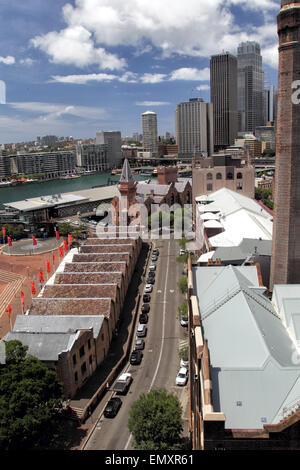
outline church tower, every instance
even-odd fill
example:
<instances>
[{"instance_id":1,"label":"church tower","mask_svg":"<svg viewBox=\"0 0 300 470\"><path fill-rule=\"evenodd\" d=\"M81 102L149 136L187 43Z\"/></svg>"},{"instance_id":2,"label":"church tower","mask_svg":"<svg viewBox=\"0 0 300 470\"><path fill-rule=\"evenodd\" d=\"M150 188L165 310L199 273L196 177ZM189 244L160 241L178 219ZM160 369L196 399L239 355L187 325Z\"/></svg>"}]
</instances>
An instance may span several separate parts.
<instances>
[{"instance_id":1,"label":"church tower","mask_svg":"<svg viewBox=\"0 0 300 470\"><path fill-rule=\"evenodd\" d=\"M278 109L278 116L276 140L275 194L275 211L273 227L273 239L270 284L270 290L273 290L274 284L287 284L300 283L300 98L300 3L289 0L281 0L281 9L277 19L278 23L279 47L279 58Z\"/></svg>"}]
</instances>

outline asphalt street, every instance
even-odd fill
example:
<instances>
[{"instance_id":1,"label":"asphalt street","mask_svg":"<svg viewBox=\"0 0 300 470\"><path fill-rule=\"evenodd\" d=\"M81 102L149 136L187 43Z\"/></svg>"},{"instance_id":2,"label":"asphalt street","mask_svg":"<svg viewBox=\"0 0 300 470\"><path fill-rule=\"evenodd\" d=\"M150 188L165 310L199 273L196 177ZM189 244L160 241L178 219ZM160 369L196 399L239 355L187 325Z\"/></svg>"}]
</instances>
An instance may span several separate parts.
<instances>
[{"instance_id":1,"label":"asphalt street","mask_svg":"<svg viewBox=\"0 0 300 470\"><path fill-rule=\"evenodd\" d=\"M131 436L127 426L129 415L129 411L133 402L138 399L140 394L149 392L153 388L164 388L178 396L183 408L183 418L186 425L188 409L188 397L187 386L179 387L175 385L175 379L180 366L180 360L178 354L179 348L187 344L187 329L181 326L177 318L178 312L177 308L183 302L184 298L178 289L177 282L182 276L183 265L175 261L179 253L178 241L172 240L155 240L153 246L159 249L160 253L158 257L154 287L151 296L149 319L147 326L147 334L145 341L144 355L140 365L133 366L129 364L124 370L130 372L134 378L127 395L122 397L122 406L115 418L111 419L103 417L103 410L110 397L115 396L113 392L106 394L102 409L97 420L97 424L85 447L85 450L129 450L133 449ZM143 286L140 286L141 292L143 292Z\"/></svg>"}]
</instances>

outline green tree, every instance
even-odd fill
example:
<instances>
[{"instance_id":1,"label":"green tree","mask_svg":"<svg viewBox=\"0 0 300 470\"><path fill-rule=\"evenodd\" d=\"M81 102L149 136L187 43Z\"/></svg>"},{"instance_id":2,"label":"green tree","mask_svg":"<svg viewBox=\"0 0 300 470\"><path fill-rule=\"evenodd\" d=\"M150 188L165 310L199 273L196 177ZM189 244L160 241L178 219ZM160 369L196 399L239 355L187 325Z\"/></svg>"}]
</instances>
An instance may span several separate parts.
<instances>
[{"instance_id":1,"label":"green tree","mask_svg":"<svg viewBox=\"0 0 300 470\"><path fill-rule=\"evenodd\" d=\"M187 291L188 284L187 281L187 276L185 276L181 278L177 283L177 285L182 294L185 294Z\"/></svg>"},{"instance_id":2,"label":"green tree","mask_svg":"<svg viewBox=\"0 0 300 470\"><path fill-rule=\"evenodd\" d=\"M130 409L128 427L133 436L135 449L140 450L179 450L183 448L182 442L180 436L183 429L182 422L182 407L177 397L172 394L168 394L167 390L163 389L154 389L146 394L141 394L137 401L135 401Z\"/></svg>"},{"instance_id":3,"label":"green tree","mask_svg":"<svg viewBox=\"0 0 300 470\"><path fill-rule=\"evenodd\" d=\"M40 360L32 356L26 356L27 347L18 341L9 341L5 343L6 347L7 364L0 369L0 449L4 450L15 449L30 449L42 446L44 441L48 441L54 429L54 423L61 406L62 385L59 381L55 372L51 370Z\"/></svg>"},{"instance_id":4,"label":"green tree","mask_svg":"<svg viewBox=\"0 0 300 470\"><path fill-rule=\"evenodd\" d=\"M61 235L64 236L68 235L71 231L71 225L68 223L66 222L64 222L60 224L58 230Z\"/></svg>"},{"instance_id":5,"label":"green tree","mask_svg":"<svg viewBox=\"0 0 300 470\"><path fill-rule=\"evenodd\" d=\"M186 300L185 302L178 307L178 319L181 320L181 319L187 321L188 319L188 304Z\"/></svg>"},{"instance_id":6,"label":"green tree","mask_svg":"<svg viewBox=\"0 0 300 470\"><path fill-rule=\"evenodd\" d=\"M189 360L188 353L188 346L186 346L182 348L179 351L179 358L185 361L188 361Z\"/></svg>"}]
</instances>

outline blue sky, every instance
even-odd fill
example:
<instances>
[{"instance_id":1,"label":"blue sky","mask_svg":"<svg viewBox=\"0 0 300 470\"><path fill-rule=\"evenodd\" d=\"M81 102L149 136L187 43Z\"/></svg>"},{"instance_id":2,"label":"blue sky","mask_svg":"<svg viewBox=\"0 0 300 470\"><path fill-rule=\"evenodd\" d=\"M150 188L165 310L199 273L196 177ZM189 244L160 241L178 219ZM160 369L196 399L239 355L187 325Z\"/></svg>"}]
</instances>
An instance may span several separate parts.
<instances>
[{"instance_id":1,"label":"blue sky","mask_svg":"<svg viewBox=\"0 0 300 470\"><path fill-rule=\"evenodd\" d=\"M167 131L174 133L174 113L177 104L192 97L201 97L209 101L209 57L224 50L236 54L237 46L241 41L256 40L261 44L264 68L270 83L277 85L277 42L276 19L280 4L279 0L164 0L56 0L49 2L43 0L0 0L0 100L0 143L35 140L37 136L50 134L80 138L95 137L96 130L121 130L123 137L141 131L141 114L148 109L157 112L159 134L163 135Z\"/></svg>"}]
</instances>

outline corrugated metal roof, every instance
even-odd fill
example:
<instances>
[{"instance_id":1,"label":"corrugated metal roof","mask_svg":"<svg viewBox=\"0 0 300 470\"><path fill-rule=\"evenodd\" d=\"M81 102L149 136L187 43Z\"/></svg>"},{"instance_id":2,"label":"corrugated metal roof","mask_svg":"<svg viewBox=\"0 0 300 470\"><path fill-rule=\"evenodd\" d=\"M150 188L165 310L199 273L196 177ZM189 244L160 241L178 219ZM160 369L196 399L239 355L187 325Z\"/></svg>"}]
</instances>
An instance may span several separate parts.
<instances>
[{"instance_id":1,"label":"corrugated metal roof","mask_svg":"<svg viewBox=\"0 0 300 470\"><path fill-rule=\"evenodd\" d=\"M226 418L225 428L230 429L261 429L265 423L273 424L279 422L287 413L286 409L295 400L300 402L300 360L295 362L295 345L288 331L271 302L262 293L263 289L260 288L256 268L252 266L242 267L225 266L227 267L193 267L194 287L197 295L204 336L208 343L210 355L213 404L215 411L224 411ZM285 295L295 294L291 290L283 291ZM277 302L280 303L279 295L277 291Z\"/></svg>"}]
</instances>

